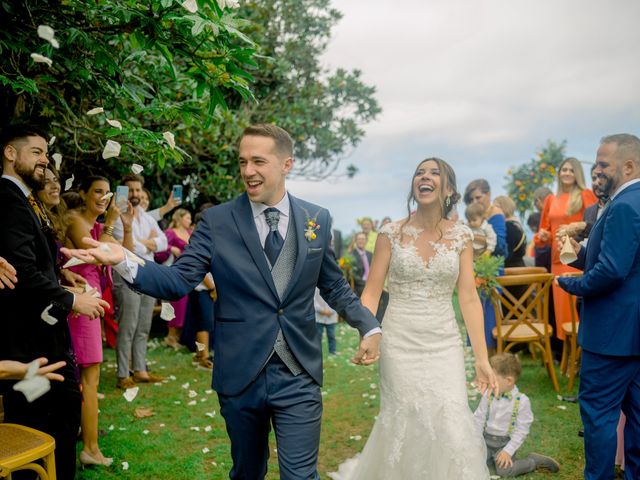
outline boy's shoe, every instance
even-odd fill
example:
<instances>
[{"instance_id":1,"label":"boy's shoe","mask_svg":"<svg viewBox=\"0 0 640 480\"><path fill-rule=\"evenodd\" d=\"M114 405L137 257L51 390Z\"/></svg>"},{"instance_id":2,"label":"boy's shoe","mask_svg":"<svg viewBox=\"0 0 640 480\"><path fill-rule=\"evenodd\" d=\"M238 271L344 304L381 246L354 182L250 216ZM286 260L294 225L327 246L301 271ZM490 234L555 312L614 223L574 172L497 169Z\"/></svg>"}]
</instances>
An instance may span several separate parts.
<instances>
[{"instance_id":1,"label":"boy's shoe","mask_svg":"<svg viewBox=\"0 0 640 480\"><path fill-rule=\"evenodd\" d=\"M127 377L123 378L118 378L116 387L124 390L135 387L136 385L134 381L131 377Z\"/></svg>"},{"instance_id":2,"label":"boy's shoe","mask_svg":"<svg viewBox=\"0 0 640 480\"><path fill-rule=\"evenodd\" d=\"M199 370L211 371L213 368L213 363L210 359L205 357L206 358L202 358L198 359L198 361L195 367Z\"/></svg>"},{"instance_id":3,"label":"boy's shoe","mask_svg":"<svg viewBox=\"0 0 640 480\"><path fill-rule=\"evenodd\" d=\"M163 381L165 377L148 372L146 376L143 376L136 373L134 373L133 377L133 381L136 383L155 383Z\"/></svg>"},{"instance_id":4,"label":"boy's shoe","mask_svg":"<svg viewBox=\"0 0 640 480\"><path fill-rule=\"evenodd\" d=\"M550 457L536 453L531 453L527 456L534 459L536 466L536 471L545 471L555 473L559 471L560 467L559 463L554 459Z\"/></svg>"}]
</instances>

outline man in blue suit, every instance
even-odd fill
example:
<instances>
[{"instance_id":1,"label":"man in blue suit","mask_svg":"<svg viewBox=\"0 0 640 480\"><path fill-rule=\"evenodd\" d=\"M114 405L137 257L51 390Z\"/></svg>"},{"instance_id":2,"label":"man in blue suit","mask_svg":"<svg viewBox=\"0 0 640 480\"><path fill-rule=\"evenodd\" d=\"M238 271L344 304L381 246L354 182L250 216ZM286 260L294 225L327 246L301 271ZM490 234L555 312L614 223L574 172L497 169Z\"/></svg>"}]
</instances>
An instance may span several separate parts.
<instances>
[{"instance_id":1,"label":"man in blue suit","mask_svg":"<svg viewBox=\"0 0 640 480\"><path fill-rule=\"evenodd\" d=\"M578 339L583 351L579 400L585 431L585 480L613 479L616 447L616 428L621 410L625 413L627 420L624 434L625 452L625 479L640 479L640 139L630 134L618 134L603 138L597 153L595 172L605 181L604 192L610 196L610 202L591 230L585 249L573 243L579 258L573 265L584 270L582 278L558 278L559 285L568 292L584 298Z\"/></svg>"},{"instance_id":2,"label":"man in blue suit","mask_svg":"<svg viewBox=\"0 0 640 480\"><path fill-rule=\"evenodd\" d=\"M322 406L320 387L322 383L321 339L315 324L314 293L317 286L326 302L361 333L360 348L352 362L365 365L374 363L379 357L380 328L377 320L359 301L343 277L331 250L331 220L327 210L289 195L285 188L285 178L293 166L293 141L287 132L273 125L255 125L245 130L239 144L240 171L247 192L227 203L208 209L191 237L190 245L170 268L148 262L142 267L126 259L124 249L111 246L111 253L96 248L85 252L71 252L77 256L112 264L135 289L155 297L176 300L189 293L210 270L219 293L215 308L213 388L217 391L231 444L233 464L230 474L231 479L264 479L269 455L268 434L272 424L276 435L281 479L318 479L317 466Z\"/></svg>"}]
</instances>

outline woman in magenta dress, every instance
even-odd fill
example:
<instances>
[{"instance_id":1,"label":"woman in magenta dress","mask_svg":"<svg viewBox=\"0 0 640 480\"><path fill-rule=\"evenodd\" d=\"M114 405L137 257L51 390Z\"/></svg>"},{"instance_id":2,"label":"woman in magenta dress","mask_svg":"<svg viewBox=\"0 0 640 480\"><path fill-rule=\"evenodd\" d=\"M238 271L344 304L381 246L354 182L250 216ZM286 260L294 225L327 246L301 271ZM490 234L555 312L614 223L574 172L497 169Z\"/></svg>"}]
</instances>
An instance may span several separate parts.
<instances>
[{"instance_id":1,"label":"woman in magenta dress","mask_svg":"<svg viewBox=\"0 0 640 480\"><path fill-rule=\"evenodd\" d=\"M168 241L169 251L174 259L178 257L184 250L189 241L192 231L192 220L191 213L187 210L183 208L178 208L174 213L169 227L165 232ZM171 304L175 311L175 318L170 321L168 325L168 334L165 340L165 344L174 348L178 348L181 330L184 324L188 302L188 295L176 301L172 301Z\"/></svg>"},{"instance_id":2,"label":"woman in magenta dress","mask_svg":"<svg viewBox=\"0 0 640 480\"><path fill-rule=\"evenodd\" d=\"M100 365L103 360L101 322L97 320L92 320L85 316L70 314L68 320L72 342L80 372L83 398L81 414L81 423L83 446L79 458L82 465L100 465L109 466L114 460L104 456L98 445L98 402L97 395L100 373ZM112 236L114 223L121 214L114 201L110 202L110 198L103 198L111 191L107 178L96 176L89 176L80 184L80 195L84 204L70 218L67 230L67 245L72 248L90 248L84 243L83 237L91 237L102 242L118 243ZM97 294L102 295L103 291L110 283L110 269L90 263L69 267L76 273L84 277L89 287L95 289ZM97 218L106 213L105 225L97 223Z\"/></svg>"}]
</instances>

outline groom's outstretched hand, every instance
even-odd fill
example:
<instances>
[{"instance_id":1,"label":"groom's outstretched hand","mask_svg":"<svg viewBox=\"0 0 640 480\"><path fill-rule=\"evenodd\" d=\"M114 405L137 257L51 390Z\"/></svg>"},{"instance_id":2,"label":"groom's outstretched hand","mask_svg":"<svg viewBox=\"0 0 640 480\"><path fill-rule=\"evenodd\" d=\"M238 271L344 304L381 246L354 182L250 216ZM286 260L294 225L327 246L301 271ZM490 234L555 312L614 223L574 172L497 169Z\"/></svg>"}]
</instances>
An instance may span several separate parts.
<instances>
[{"instance_id":1,"label":"groom's outstretched hand","mask_svg":"<svg viewBox=\"0 0 640 480\"><path fill-rule=\"evenodd\" d=\"M355 356L351 359L352 363L359 365L370 365L374 363L378 360L380 355L379 350L379 345L382 334L377 333L361 339L359 349Z\"/></svg>"},{"instance_id":2,"label":"groom's outstretched hand","mask_svg":"<svg viewBox=\"0 0 640 480\"><path fill-rule=\"evenodd\" d=\"M87 263L109 265L116 265L122 262L125 258L125 250L121 245L113 243L105 243L97 241L89 237L84 237L82 240L93 248L85 249L75 249L61 248L61 252L68 257L74 257Z\"/></svg>"}]
</instances>

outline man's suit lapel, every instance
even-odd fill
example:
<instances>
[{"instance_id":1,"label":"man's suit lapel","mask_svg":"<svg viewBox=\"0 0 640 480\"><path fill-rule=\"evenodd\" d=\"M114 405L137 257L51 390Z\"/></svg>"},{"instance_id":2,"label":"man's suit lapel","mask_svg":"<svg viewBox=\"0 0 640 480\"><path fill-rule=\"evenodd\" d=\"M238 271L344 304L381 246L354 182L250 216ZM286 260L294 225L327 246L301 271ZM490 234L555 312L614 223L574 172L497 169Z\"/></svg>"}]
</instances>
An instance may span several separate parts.
<instances>
[{"instance_id":1,"label":"man's suit lapel","mask_svg":"<svg viewBox=\"0 0 640 480\"><path fill-rule=\"evenodd\" d=\"M303 209L292 195L289 195L290 203L290 214L295 224L295 228L289 231L289 234L295 234L297 237L297 256L295 266L289 283L282 298L284 300L297 282L297 280L301 274L307 255L308 243L309 243L304 235L306 222L308 222L307 215ZM316 212L309 212L312 214Z\"/></svg>"},{"instance_id":2,"label":"man's suit lapel","mask_svg":"<svg viewBox=\"0 0 640 480\"><path fill-rule=\"evenodd\" d=\"M238 201L236 206L232 211L232 215L245 245L252 257L260 273L277 299L278 296L269 266L262 247L260 241L253 217L253 213L247 196L245 193Z\"/></svg>"}]
</instances>

